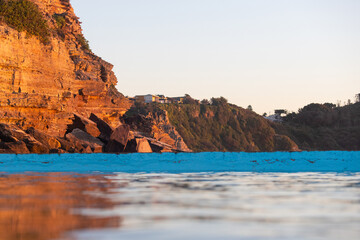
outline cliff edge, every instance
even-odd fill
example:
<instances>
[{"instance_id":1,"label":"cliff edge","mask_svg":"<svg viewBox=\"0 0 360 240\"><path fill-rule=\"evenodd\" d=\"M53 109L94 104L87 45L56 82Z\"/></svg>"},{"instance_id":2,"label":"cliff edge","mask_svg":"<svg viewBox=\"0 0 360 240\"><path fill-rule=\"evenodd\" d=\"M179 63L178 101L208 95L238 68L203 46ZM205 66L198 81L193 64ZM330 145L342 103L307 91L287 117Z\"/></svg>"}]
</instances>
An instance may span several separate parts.
<instances>
[{"instance_id":1,"label":"cliff edge","mask_svg":"<svg viewBox=\"0 0 360 240\"><path fill-rule=\"evenodd\" d=\"M44 21L44 30L39 34L32 34L31 29L27 30L13 19L0 18L0 123L15 124L25 129L31 127L53 136L64 136L67 125L71 123L71 119L75 113L87 117L92 113L104 120L112 127L117 127L120 123L119 117L123 115L131 105L128 99L116 90L117 80L112 70L113 66L91 52L83 35L79 20L75 15L69 0L31 0L27 1L16 1L20 4L35 4ZM0 4L8 4L15 1L9 1L1 0ZM10 10L16 13L16 6L11 6Z\"/></svg>"}]
</instances>

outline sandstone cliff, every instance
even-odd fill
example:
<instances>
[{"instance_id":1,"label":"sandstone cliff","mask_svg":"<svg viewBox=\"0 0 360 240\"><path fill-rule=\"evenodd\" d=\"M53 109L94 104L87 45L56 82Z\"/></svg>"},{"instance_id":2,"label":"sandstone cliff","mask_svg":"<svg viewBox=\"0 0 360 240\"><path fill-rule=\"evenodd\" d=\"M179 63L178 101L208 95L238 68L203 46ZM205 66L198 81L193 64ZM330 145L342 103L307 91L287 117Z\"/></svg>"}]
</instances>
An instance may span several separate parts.
<instances>
[{"instance_id":1,"label":"sandstone cliff","mask_svg":"<svg viewBox=\"0 0 360 240\"><path fill-rule=\"evenodd\" d=\"M134 131L127 125L123 125L120 118L133 104L116 89L117 80L112 70L113 66L92 53L83 35L79 20L75 15L69 0L0 0L0 153L96 153L105 152L110 153L135 152L190 151L167 118L158 120L153 126L155 135L142 135ZM28 15L33 17L28 20Z\"/></svg>"},{"instance_id":2,"label":"sandstone cliff","mask_svg":"<svg viewBox=\"0 0 360 240\"><path fill-rule=\"evenodd\" d=\"M94 113L115 128L119 123L119 118L131 105L128 100L116 90L117 79L112 71L113 66L95 55L84 47L84 40L80 23L71 6L69 0L30 0L38 6L50 29L49 44L43 44L38 37L30 36L25 32L18 32L0 20L0 123L15 124L24 128L33 127L54 136L64 136L67 125L71 122L70 118L76 113L89 117L91 113ZM64 22L60 27L56 19L59 15Z\"/></svg>"}]
</instances>

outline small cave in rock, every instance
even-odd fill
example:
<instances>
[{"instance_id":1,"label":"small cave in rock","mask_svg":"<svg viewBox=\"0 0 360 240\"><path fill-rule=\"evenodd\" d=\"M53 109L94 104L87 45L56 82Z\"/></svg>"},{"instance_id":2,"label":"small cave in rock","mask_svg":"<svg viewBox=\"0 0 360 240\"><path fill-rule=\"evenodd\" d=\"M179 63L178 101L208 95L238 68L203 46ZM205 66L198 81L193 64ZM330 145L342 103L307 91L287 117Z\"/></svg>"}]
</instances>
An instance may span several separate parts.
<instances>
[{"instance_id":1,"label":"small cave in rock","mask_svg":"<svg viewBox=\"0 0 360 240\"><path fill-rule=\"evenodd\" d=\"M108 78L108 76L106 68L102 65L100 70L101 72L100 78L101 78L103 82L107 82Z\"/></svg>"}]
</instances>

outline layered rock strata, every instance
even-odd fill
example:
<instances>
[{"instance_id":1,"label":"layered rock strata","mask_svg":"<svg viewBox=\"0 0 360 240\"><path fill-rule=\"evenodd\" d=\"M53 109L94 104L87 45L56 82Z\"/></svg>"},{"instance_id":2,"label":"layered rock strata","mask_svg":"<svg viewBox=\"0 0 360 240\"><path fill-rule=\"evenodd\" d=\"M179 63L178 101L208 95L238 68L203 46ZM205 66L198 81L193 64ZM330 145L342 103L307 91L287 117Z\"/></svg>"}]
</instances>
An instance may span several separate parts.
<instances>
[{"instance_id":1,"label":"layered rock strata","mask_svg":"<svg viewBox=\"0 0 360 240\"><path fill-rule=\"evenodd\" d=\"M0 123L15 124L25 129L32 127L53 136L63 137L74 113L88 117L94 113L115 128L120 124L119 119L131 105L127 98L116 90L117 80L112 70L113 66L95 55L91 51L84 49L83 38L80 23L71 6L69 0L30 0L37 5L46 20L51 32L50 43L45 45L37 38L29 35L25 32L18 32L0 21ZM54 17L59 15L65 20L65 24L60 29Z\"/></svg>"}]
</instances>

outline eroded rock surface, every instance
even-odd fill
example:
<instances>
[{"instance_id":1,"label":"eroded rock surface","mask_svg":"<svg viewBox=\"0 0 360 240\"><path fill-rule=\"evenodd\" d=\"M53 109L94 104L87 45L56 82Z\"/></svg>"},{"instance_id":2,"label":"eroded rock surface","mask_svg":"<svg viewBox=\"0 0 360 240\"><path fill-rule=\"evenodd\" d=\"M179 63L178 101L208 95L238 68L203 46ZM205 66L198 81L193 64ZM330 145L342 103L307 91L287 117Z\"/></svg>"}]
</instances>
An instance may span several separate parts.
<instances>
[{"instance_id":1,"label":"eroded rock surface","mask_svg":"<svg viewBox=\"0 0 360 240\"><path fill-rule=\"evenodd\" d=\"M84 48L81 41L83 37L80 23L71 6L69 0L30 0L38 5L51 30L50 44L45 45L37 38L15 30L0 21L0 123L15 124L24 128L32 127L53 136L64 136L67 126L71 123L72 113L76 113L88 117L94 113L113 127L117 127L120 123L119 118L130 106L129 100L116 90L117 80L112 70L113 66ZM60 30L53 16L60 15L65 19L65 24Z\"/></svg>"},{"instance_id":2,"label":"eroded rock surface","mask_svg":"<svg viewBox=\"0 0 360 240\"><path fill-rule=\"evenodd\" d=\"M123 116L123 120L129 125L136 135L141 135L151 139L152 142L155 143L153 147L155 149L159 149L155 146L159 144L155 142L160 142L161 148L161 152L171 149L171 151L186 152L192 152L187 146L183 139L172 124L170 123L167 112L164 110L160 110L156 112L149 112L147 116L136 114L132 116Z\"/></svg>"}]
</instances>

